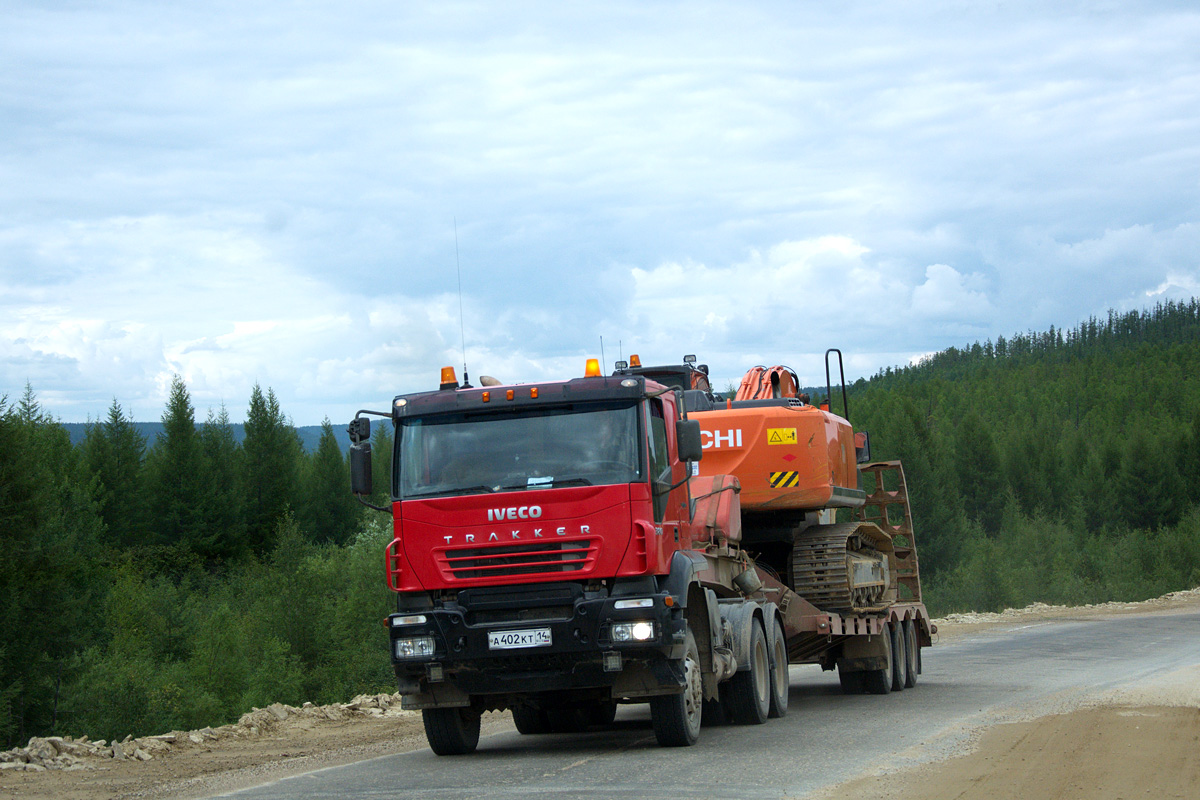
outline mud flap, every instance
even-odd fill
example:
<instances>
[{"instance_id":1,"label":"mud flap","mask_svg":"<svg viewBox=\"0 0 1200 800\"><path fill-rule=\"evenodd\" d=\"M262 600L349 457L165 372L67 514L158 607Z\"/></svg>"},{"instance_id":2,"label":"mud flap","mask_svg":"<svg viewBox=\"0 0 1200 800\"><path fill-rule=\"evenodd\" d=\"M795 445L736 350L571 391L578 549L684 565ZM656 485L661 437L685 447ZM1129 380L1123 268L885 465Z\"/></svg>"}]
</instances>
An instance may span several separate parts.
<instances>
[{"instance_id":1,"label":"mud flap","mask_svg":"<svg viewBox=\"0 0 1200 800\"><path fill-rule=\"evenodd\" d=\"M472 705L470 695L450 683L426 684L427 691L413 694L406 694L402 696L401 708L405 710L417 710L431 708L443 708L464 707Z\"/></svg>"}]
</instances>

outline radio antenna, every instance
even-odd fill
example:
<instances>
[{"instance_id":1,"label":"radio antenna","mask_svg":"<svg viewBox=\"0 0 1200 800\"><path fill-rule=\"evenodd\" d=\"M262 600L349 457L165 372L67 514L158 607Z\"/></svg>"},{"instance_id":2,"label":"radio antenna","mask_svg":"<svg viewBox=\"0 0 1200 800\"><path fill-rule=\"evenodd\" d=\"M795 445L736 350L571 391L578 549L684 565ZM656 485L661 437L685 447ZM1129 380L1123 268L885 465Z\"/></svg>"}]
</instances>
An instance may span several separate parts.
<instances>
[{"instance_id":1,"label":"radio antenna","mask_svg":"<svg viewBox=\"0 0 1200 800\"><path fill-rule=\"evenodd\" d=\"M455 248L456 260L456 269L458 281L458 296L460 311L460 333L462 345L463 361L463 373L464 377L463 382L464 388L469 387L469 375L467 369L465 342L465 327L463 309L461 275L461 268L460 264L457 231L456 215L454 221Z\"/></svg>"},{"instance_id":2,"label":"radio antenna","mask_svg":"<svg viewBox=\"0 0 1200 800\"><path fill-rule=\"evenodd\" d=\"M604 353L604 348L603 337L601 334L600 338L601 352L601 364L603 365L606 363Z\"/></svg>"}]
</instances>

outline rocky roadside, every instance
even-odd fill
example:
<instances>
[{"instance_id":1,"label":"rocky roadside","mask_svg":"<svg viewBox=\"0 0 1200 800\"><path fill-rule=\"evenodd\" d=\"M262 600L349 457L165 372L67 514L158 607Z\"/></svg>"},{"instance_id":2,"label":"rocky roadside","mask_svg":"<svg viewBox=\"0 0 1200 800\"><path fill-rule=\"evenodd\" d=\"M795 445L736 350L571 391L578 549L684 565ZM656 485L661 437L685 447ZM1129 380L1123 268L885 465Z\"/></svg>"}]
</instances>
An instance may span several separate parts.
<instances>
[{"instance_id":1,"label":"rocky roadside","mask_svg":"<svg viewBox=\"0 0 1200 800\"><path fill-rule=\"evenodd\" d=\"M0 752L0 770L36 772L89 770L108 762L149 761L217 742L247 740L276 732L288 719L333 722L346 722L358 719L407 716L419 720L418 714L401 710L399 694L359 695L348 703L319 706L306 702L301 708L277 703L263 709L255 708L233 724L190 731L178 731L136 738L129 736L120 741L89 740L87 736L78 737L32 737L26 746Z\"/></svg>"}]
</instances>

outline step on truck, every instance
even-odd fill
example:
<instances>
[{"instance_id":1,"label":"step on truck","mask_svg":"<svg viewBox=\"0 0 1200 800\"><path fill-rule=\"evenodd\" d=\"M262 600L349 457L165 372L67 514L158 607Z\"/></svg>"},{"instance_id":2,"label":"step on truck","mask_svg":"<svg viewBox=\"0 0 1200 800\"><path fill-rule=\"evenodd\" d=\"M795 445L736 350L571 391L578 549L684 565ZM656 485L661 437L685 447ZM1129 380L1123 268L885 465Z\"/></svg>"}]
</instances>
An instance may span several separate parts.
<instances>
[{"instance_id":1,"label":"step on truck","mask_svg":"<svg viewBox=\"0 0 1200 800\"><path fill-rule=\"evenodd\" d=\"M907 499L899 464L863 464L846 419L800 402L717 401L691 358L680 368L647 368L622 362L607 376L592 358L580 379L508 385L484 377L479 387L459 383L451 368L443 369L439 390L396 396L389 411L360 411L350 425L352 491L361 498L372 494L370 415L387 417L395 427L391 493L394 536L385 553L386 577L398 603L387 619L392 661L404 709L421 709L430 747L441 756L475 751L483 712L509 709L520 734L575 731L612 722L618 703L648 703L655 737L662 746L694 745L704 719L756 725L787 713L789 663L815 663L838 671L844 691L881 693L914 685L932 629L920 599ZM782 449L769 438L781 429L796 447ZM858 512L857 521L836 521L838 508ZM861 472L875 482L870 492L861 488Z\"/></svg>"}]
</instances>

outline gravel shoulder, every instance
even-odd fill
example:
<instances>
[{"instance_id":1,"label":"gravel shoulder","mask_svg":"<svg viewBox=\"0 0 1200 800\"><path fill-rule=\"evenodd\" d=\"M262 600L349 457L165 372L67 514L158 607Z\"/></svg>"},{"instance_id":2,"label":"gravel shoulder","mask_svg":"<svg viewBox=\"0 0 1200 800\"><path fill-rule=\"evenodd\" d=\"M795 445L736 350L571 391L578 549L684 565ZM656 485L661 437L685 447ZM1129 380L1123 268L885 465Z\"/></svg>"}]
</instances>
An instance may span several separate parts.
<instances>
[{"instance_id":1,"label":"gravel shoulder","mask_svg":"<svg viewBox=\"0 0 1200 800\"><path fill-rule=\"evenodd\" d=\"M332 766L424 748L426 744L420 714L401 710L397 695L362 696L342 705L294 707L279 705L250 712L233 725L133 739L114 745L67 738L32 740L28 747L0 753L0 798L87 800L115 798L202 798ZM1200 666L1089 700L1087 705L1071 713L994 726L977 735L962 755L907 771L865 776L815 795L814 800L837 797L928 798L1054 797L1059 798L1200 797ZM1017 627L1048 620L1184 611L1200 608L1200 588L1138 603L1111 603L1074 608L1040 605L994 614L958 614L936 621L941 643L1000 627ZM484 734L512 728L511 715L491 713L484 716Z\"/></svg>"}]
</instances>

